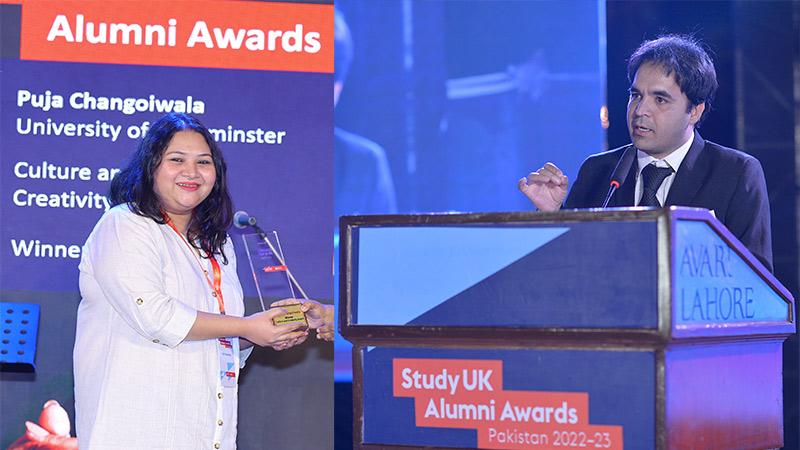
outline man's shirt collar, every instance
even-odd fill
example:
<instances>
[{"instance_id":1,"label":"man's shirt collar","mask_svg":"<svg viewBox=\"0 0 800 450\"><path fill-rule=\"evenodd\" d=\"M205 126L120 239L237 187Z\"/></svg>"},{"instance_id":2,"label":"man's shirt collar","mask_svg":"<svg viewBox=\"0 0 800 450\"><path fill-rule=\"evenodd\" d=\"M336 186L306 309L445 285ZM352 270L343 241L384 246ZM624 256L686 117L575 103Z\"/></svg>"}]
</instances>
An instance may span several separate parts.
<instances>
[{"instance_id":1,"label":"man's shirt collar","mask_svg":"<svg viewBox=\"0 0 800 450\"><path fill-rule=\"evenodd\" d=\"M671 167L676 172L677 172L682 162L686 156L693 142L695 137L693 132L688 140L682 145L663 159L659 160L642 151L637 149L637 157L639 172L640 173L643 168L655 161L658 167Z\"/></svg>"}]
</instances>

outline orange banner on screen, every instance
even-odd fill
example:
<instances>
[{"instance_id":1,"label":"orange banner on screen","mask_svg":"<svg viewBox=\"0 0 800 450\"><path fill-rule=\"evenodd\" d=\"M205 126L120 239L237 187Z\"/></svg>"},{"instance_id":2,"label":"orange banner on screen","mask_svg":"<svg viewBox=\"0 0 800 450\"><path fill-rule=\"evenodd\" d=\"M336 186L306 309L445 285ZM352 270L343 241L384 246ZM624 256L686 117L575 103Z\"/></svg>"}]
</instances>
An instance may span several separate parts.
<instances>
[{"instance_id":1,"label":"orange banner on screen","mask_svg":"<svg viewBox=\"0 0 800 450\"><path fill-rule=\"evenodd\" d=\"M324 5L230 1L171 1L22 1L22 17L20 43L20 58L26 60L241 69L333 73L333 5Z\"/></svg>"}]
</instances>

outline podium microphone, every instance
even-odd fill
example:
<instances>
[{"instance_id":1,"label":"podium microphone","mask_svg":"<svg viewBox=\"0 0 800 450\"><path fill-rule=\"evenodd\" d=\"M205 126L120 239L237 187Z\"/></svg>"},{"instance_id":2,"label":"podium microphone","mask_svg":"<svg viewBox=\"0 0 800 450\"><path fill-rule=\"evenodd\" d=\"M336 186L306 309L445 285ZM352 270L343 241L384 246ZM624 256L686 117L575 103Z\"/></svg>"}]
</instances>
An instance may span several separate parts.
<instances>
[{"instance_id":1,"label":"podium microphone","mask_svg":"<svg viewBox=\"0 0 800 450\"><path fill-rule=\"evenodd\" d=\"M602 208L606 208L613 194L623 183L632 165L636 155L636 148L632 145L627 149L626 149L616 166L610 180L610 187L603 203Z\"/></svg>"},{"instance_id":2,"label":"podium microphone","mask_svg":"<svg viewBox=\"0 0 800 450\"><path fill-rule=\"evenodd\" d=\"M256 226L257 222L256 217L250 216L247 212L240 210L235 213L233 219L233 224L236 228L243 229L249 226Z\"/></svg>"}]
</instances>

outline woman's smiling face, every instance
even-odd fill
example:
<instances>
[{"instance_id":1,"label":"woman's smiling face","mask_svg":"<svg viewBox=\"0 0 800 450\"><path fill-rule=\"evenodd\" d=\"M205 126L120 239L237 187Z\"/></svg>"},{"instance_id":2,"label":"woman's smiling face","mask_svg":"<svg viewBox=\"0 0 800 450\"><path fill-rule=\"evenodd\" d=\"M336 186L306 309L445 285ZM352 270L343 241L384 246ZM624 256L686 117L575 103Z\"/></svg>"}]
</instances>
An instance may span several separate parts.
<instances>
[{"instance_id":1,"label":"woman's smiling face","mask_svg":"<svg viewBox=\"0 0 800 450\"><path fill-rule=\"evenodd\" d=\"M153 189L158 198L162 208L179 228L185 228L188 224L194 209L204 201L213 188L216 181L216 171L211 151L203 136L195 131L184 130L174 134L162 156L161 161L154 174L154 184Z\"/></svg>"}]
</instances>

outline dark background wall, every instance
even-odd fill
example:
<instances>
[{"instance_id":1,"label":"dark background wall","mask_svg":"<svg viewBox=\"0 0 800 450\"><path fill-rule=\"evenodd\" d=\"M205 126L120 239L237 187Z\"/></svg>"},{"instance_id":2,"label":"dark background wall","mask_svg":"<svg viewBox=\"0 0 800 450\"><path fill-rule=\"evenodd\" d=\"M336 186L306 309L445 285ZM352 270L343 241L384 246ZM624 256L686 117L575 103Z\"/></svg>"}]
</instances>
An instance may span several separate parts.
<instances>
[{"instance_id":1,"label":"dark background wall","mask_svg":"<svg viewBox=\"0 0 800 450\"><path fill-rule=\"evenodd\" d=\"M797 298L800 291L798 284L798 180L800 176L800 2L782 1L608 1L599 5L600 11L605 10L605 93L609 122L606 132L606 149L629 143L625 119L628 83L626 72L627 58L642 41L667 33L690 33L706 43L715 62L720 87L712 111L699 131L705 139L746 151L760 160L766 174L771 208L775 275ZM438 132L433 126L443 114L443 93L430 83L431 78L441 80L453 75L446 72L453 62L438 66L436 61L424 57L447 47L453 40L447 34L458 27L439 25L457 17L439 2L410 2L416 11L425 10L414 23L425 38L425 47L414 47L415 62L430 68L428 80L407 76L392 84L389 73L403 72L403 61L386 58L390 43L399 39L395 34L402 32L403 2L343 2L339 6L348 6L349 20L370 23L387 39L356 43L357 52L368 53L357 58L352 71L369 70L375 66L385 75L376 80L365 78L362 85L347 87L336 113L336 122L362 134L382 131L358 128L378 116L407 126L392 128L394 134L374 135L373 139L404 142L396 151L386 147L398 192L398 205L401 210L441 210L442 192L427 190L422 182L410 177L403 178L410 160L420 163L419 179L438 173L418 150ZM784 345L784 391L785 449L800 449L800 422L798 384L798 339L796 334ZM351 383L336 383L336 449L350 448L352 439ZM396 102L388 109L358 109L358 114L348 111L360 101L375 105L380 96L395 96ZM548 42L558 43L575 30L565 28L550 34ZM403 104L418 104L416 117L403 115ZM486 24L491 24L497 15L485 9ZM360 100L351 96L361 88L367 89ZM583 148L584 156L602 149ZM474 180L482 178L471 173L464 175ZM475 9L486 8L486 3L476 3ZM493 181L499 184L510 181L498 178Z\"/></svg>"}]
</instances>

